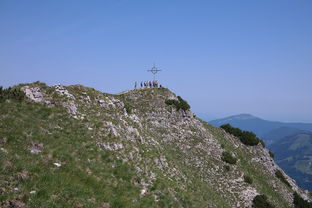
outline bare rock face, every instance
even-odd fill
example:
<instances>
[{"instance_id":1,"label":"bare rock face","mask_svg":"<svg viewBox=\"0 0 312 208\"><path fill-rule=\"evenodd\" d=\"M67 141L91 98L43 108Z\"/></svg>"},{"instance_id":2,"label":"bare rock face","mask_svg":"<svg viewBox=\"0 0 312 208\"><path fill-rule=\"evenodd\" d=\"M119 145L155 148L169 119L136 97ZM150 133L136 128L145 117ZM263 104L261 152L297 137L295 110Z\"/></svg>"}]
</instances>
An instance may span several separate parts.
<instances>
[{"instance_id":1,"label":"bare rock face","mask_svg":"<svg viewBox=\"0 0 312 208\"><path fill-rule=\"evenodd\" d=\"M117 99L113 97L106 97L103 99L97 99L97 101L101 107L105 108L106 109L123 109L125 107L123 102L118 99Z\"/></svg>"},{"instance_id":2,"label":"bare rock face","mask_svg":"<svg viewBox=\"0 0 312 208\"><path fill-rule=\"evenodd\" d=\"M77 114L77 107L74 101L70 100L72 101L69 101L65 102L61 105L66 108L71 115L76 116Z\"/></svg>"},{"instance_id":3,"label":"bare rock face","mask_svg":"<svg viewBox=\"0 0 312 208\"><path fill-rule=\"evenodd\" d=\"M99 144L97 145L104 149L114 151L119 150L124 148L123 144L119 143L102 143L98 142L97 144Z\"/></svg>"},{"instance_id":4,"label":"bare rock face","mask_svg":"<svg viewBox=\"0 0 312 208\"><path fill-rule=\"evenodd\" d=\"M45 101L44 96L40 88L41 87L33 87L25 86L21 88L21 89L25 94L28 98L36 102L40 103L44 103Z\"/></svg>"},{"instance_id":5,"label":"bare rock face","mask_svg":"<svg viewBox=\"0 0 312 208\"><path fill-rule=\"evenodd\" d=\"M76 100L75 96L68 91L64 86L60 84L57 84L52 87L54 88L56 93L60 95L62 97L66 98L65 101L62 102L62 106L66 108L70 115L77 119L81 119L84 117L81 115L79 115L78 110L78 106L76 102L74 101Z\"/></svg>"},{"instance_id":6,"label":"bare rock face","mask_svg":"<svg viewBox=\"0 0 312 208\"><path fill-rule=\"evenodd\" d=\"M53 86L56 92L57 92L62 96L64 96L70 99L76 100L75 99L75 97L71 94L69 93L67 89L66 90L64 86L60 84L57 84Z\"/></svg>"}]
</instances>

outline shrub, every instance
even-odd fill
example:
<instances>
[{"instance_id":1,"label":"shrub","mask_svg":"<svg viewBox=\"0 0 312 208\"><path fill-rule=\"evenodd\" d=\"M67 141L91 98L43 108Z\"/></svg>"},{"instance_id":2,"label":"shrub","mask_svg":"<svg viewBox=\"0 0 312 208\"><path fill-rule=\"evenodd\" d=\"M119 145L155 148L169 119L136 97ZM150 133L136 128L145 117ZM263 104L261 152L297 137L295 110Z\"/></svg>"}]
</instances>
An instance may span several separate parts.
<instances>
[{"instance_id":1,"label":"shrub","mask_svg":"<svg viewBox=\"0 0 312 208\"><path fill-rule=\"evenodd\" d=\"M226 124L219 126L227 132L239 138L242 143L246 145L253 146L258 145L260 141L264 147L266 147L265 146L264 142L260 139L252 132L246 131L242 131L241 129L233 127L229 124Z\"/></svg>"},{"instance_id":2,"label":"shrub","mask_svg":"<svg viewBox=\"0 0 312 208\"><path fill-rule=\"evenodd\" d=\"M178 101L170 99L169 100L165 100L165 104L170 105L172 105L176 102Z\"/></svg>"},{"instance_id":3,"label":"shrub","mask_svg":"<svg viewBox=\"0 0 312 208\"><path fill-rule=\"evenodd\" d=\"M249 183L247 184L252 184L253 182L252 178L248 175L244 175L244 182Z\"/></svg>"},{"instance_id":4,"label":"shrub","mask_svg":"<svg viewBox=\"0 0 312 208\"><path fill-rule=\"evenodd\" d=\"M274 159L274 157L275 157L273 152L269 151L269 153L270 157Z\"/></svg>"},{"instance_id":5,"label":"shrub","mask_svg":"<svg viewBox=\"0 0 312 208\"><path fill-rule=\"evenodd\" d=\"M177 97L179 101L178 109L179 107L178 111L180 109L186 110L189 110L190 109L190 105L186 102L188 101L183 100L180 96Z\"/></svg>"},{"instance_id":6,"label":"shrub","mask_svg":"<svg viewBox=\"0 0 312 208\"><path fill-rule=\"evenodd\" d=\"M133 106L126 102L124 104L124 108L125 108L127 113L130 114L132 113Z\"/></svg>"},{"instance_id":7,"label":"shrub","mask_svg":"<svg viewBox=\"0 0 312 208\"><path fill-rule=\"evenodd\" d=\"M275 173L276 177L278 178L289 187L290 187L290 186L289 182L288 182L283 174L280 170L276 170Z\"/></svg>"},{"instance_id":8,"label":"shrub","mask_svg":"<svg viewBox=\"0 0 312 208\"><path fill-rule=\"evenodd\" d=\"M222 154L222 160L227 163L232 164L236 164L237 160L235 157L233 157L231 153L227 151L224 151Z\"/></svg>"},{"instance_id":9,"label":"shrub","mask_svg":"<svg viewBox=\"0 0 312 208\"><path fill-rule=\"evenodd\" d=\"M229 172L230 170L230 166L226 165L223 167L226 172Z\"/></svg>"},{"instance_id":10,"label":"shrub","mask_svg":"<svg viewBox=\"0 0 312 208\"><path fill-rule=\"evenodd\" d=\"M243 131L241 136L240 138L241 142L245 144L250 146L254 146L258 144L260 141L256 136L254 133L247 131Z\"/></svg>"},{"instance_id":11,"label":"shrub","mask_svg":"<svg viewBox=\"0 0 312 208\"><path fill-rule=\"evenodd\" d=\"M238 128L233 127L229 124L226 124L219 126L227 132L235 136L240 137L242 135L242 131Z\"/></svg>"},{"instance_id":12,"label":"shrub","mask_svg":"<svg viewBox=\"0 0 312 208\"><path fill-rule=\"evenodd\" d=\"M274 208L274 206L270 204L267 200L267 197L264 195L258 195L254 197L253 202L253 207L256 208Z\"/></svg>"},{"instance_id":13,"label":"shrub","mask_svg":"<svg viewBox=\"0 0 312 208\"><path fill-rule=\"evenodd\" d=\"M9 99L11 100L15 100L20 101L24 100L26 96L24 95L26 94L19 89L13 89L10 87L6 89L2 89L4 88L1 86L0 87L0 103L3 102L4 102Z\"/></svg>"},{"instance_id":14,"label":"shrub","mask_svg":"<svg viewBox=\"0 0 312 208\"><path fill-rule=\"evenodd\" d=\"M190 105L184 100L179 96L178 97L177 96L178 100L174 100L170 99L169 100L165 100L165 103L168 105L174 105L178 111L179 110L181 109L185 111L190 109Z\"/></svg>"},{"instance_id":15,"label":"shrub","mask_svg":"<svg viewBox=\"0 0 312 208\"><path fill-rule=\"evenodd\" d=\"M294 200L293 202L295 206L295 208L312 208L312 203L305 200L296 192L294 194Z\"/></svg>"}]
</instances>

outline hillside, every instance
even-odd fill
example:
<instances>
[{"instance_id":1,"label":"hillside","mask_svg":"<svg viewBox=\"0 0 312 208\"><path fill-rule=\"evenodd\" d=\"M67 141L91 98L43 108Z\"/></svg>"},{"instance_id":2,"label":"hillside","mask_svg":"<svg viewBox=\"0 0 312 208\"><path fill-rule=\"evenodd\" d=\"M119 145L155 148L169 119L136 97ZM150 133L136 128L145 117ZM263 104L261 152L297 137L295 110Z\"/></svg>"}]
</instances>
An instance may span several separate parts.
<instances>
[{"instance_id":1,"label":"hillside","mask_svg":"<svg viewBox=\"0 0 312 208\"><path fill-rule=\"evenodd\" d=\"M300 186L311 191L312 191L312 133L305 132L307 133L300 133L289 136L282 140L277 143L273 143L269 148L274 152L276 161L285 171L295 179Z\"/></svg>"},{"instance_id":2,"label":"hillside","mask_svg":"<svg viewBox=\"0 0 312 208\"><path fill-rule=\"evenodd\" d=\"M247 146L241 143L239 139L198 119L187 109L179 109L181 101L176 95L167 89L142 89L129 91L116 95L107 94L79 85L67 86L57 85L50 87L38 82L13 87L26 93L27 99L21 100L7 99L0 103L0 207L100 207L105 208L128 207L251 207L253 199L258 195L266 194L268 202L276 207L293 207L293 193L297 191L302 198L309 199L310 195L298 188L294 181L282 172L270 156L268 151L259 144L255 146Z\"/></svg>"},{"instance_id":3,"label":"hillside","mask_svg":"<svg viewBox=\"0 0 312 208\"><path fill-rule=\"evenodd\" d=\"M289 123L270 121L264 120L248 114L243 114L239 115L233 116L208 122L211 124L217 126L228 123L236 127L249 131L256 132L257 136L264 140L269 149L274 153L276 162L290 177L294 178L299 185L303 188L312 191L312 183L310 159L311 155L308 153L311 149L310 145L304 146L307 144L306 140L299 139L304 135L310 135L312 132L307 130L312 130L312 124L306 123ZM295 152L290 148L295 142L298 148ZM303 142L302 145L298 143Z\"/></svg>"},{"instance_id":4,"label":"hillside","mask_svg":"<svg viewBox=\"0 0 312 208\"><path fill-rule=\"evenodd\" d=\"M303 133L308 131L301 130L296 128L281 126L283 127L279 127L268 132L263 135L262 138L266 141L270 148L271 143L272 144L277 143L281 140L282 140L287 137L290 136L297 134Z\"/></svg>"}]
</instances>

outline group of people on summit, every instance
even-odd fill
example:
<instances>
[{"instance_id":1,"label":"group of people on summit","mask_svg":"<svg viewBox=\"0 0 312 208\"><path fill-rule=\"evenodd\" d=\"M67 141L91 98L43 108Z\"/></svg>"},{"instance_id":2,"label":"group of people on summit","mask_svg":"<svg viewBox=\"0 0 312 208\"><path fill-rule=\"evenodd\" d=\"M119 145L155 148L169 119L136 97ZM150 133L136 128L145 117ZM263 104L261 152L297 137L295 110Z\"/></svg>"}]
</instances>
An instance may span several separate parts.
<instances>
[{"instance_id":1,"label":"group of people on summit","mask_svg":"<svg viewBox=\"0 0 312 208\"><path fill-rule=\"evenodd\" d=\"M142 88L162 88L162 85L159 85L157 80L153 80L155 81L141 81L140 86ZM135 83L135 89L136 89L138 88L137 83L136 81Z\"/></svg>"}]
</instances>

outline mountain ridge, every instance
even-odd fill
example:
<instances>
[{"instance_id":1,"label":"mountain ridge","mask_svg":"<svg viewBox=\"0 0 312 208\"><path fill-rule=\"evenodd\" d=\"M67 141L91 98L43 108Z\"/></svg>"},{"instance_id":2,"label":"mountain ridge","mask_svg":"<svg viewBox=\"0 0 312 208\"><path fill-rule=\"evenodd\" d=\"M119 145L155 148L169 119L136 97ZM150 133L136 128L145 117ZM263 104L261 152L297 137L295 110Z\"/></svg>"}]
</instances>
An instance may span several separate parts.
<instances>
[{"instance_id":1,"label":"mountain ridge","mask_svg":"<svg viewBox=\"0 0 312 208\"><path fill-rule=\"evenodd\" d=\"M251 207L256 196L262 194L267 195L267 200L276 207L293 207L293 193L297 192L304 199L311 200L309 194L303 190L275 164L268 151L260 145L248 146L241 143L239 139L218 128L214 127L199 119L189 110L178 109L175 105L169 105L167 100L180 101L174 93L167 89L154 88L133 90L117 95L107 94L81 85L69 86L58 85L50 86L38 82L14 86L26 93L27 99L20 101L9 99L1 103L0 114L1 155L0 160L1 168L0 176L5 185L1 190L1 206L8 207L23 205L19 207L63 206L92 207ZM289 185L275 175L278 171ZM227 157L233 157L235 162L228 163ZM249 178L247 183L244 178Z\"/></svg>"}]
</instances>

